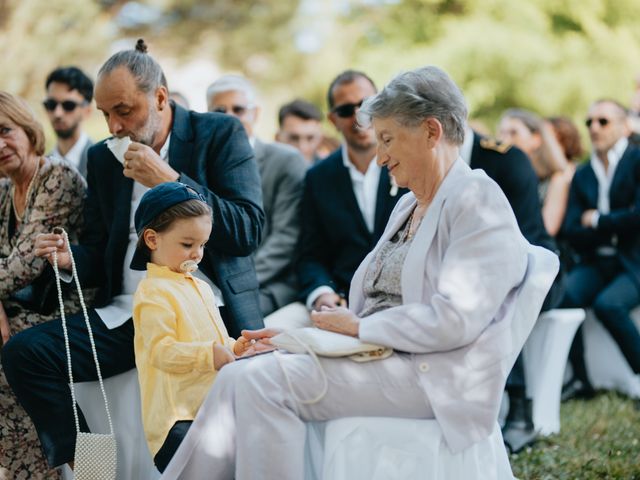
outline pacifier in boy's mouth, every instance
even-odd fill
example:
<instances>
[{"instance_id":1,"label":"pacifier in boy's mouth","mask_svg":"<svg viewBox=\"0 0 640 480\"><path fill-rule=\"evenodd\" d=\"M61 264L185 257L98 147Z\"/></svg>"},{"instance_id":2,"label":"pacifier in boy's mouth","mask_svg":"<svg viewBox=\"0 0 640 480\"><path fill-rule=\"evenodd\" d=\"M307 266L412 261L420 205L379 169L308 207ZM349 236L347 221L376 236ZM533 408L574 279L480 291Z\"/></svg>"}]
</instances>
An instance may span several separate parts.
<instances>
[{"instance_id":1,"label":"pacifier in boy's mouth","mask_svg":"<svg viewBox=\"0 0 640 480\"><path fill-rule=\"evenodd\" d=\"M183 262L182 262L179 267L181 272L186 273L191 273L197 270L198 268L198 263L192 260L187 260Z\"/></svg>"}]
</instances>

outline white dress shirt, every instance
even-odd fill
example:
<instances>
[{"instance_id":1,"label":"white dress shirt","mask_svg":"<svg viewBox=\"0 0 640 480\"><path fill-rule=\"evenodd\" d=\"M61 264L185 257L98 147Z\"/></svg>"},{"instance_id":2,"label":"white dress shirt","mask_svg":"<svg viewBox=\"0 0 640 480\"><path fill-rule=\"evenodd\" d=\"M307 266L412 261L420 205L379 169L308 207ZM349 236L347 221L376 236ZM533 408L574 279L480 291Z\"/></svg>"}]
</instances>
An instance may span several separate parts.
<instances>
[{"instance_id":1,"label":"white dress shirt","mask_svg":"<svg viewBox=\"0 0 640 480\"><path fill-rule=\"evenodd\" d=\"M613 147L607 152L608 166L606 170L603 163L597 155L595 151L591 153L590 163L596 177L598 184L598 196L597 211L591 216L591 227L597 228L599 220L601 214L608 214L610 211L610 189L613 178L619 162L628 146L628 139L625 136L615 143ZM616 255L616 248L608 246L602 246L597 249L598 254L605 256ZM615 234L612 238L613 244L617 243L617 237Z\"/></svg>"},{"instance_id":2,"label":"white dress shirt","mask_svg":"<svg viewBox=\"0 0 640 480\"><path fill-rule=\"evenodd\" d=\"M375 156L371 161L365 173L361 173L349 159L347 148L344 143L342 146L342 155L343 163L349 172L355 197L369 232L373 232L374 228L376 201L381 169L377 164Z\"/></svg>"},{"instance_id":3,"label":"white dress shirt","mask_svg":"<svg viewBox=\"0 0 640 480\"><path fill-rule=\"evenodd\" d=\"M351 161L348 154L347 146L343 143L341 149L342 157L344 166L348 169L354 194L358 205L366 225L369 232L373 232L374 229L377 194L380 178L381 169L377 164L375 156L371 161L365 173L360 172ZM327 286L320 286L315 289L308 295L306 303L307 308L311 309L314 303L319 296L325 293L335 293L331 287Z\"/></svg>"},{"instance_id":4,"label":"white dress shirt","mask_svg":"<svg viewBox=\"0 0 640 480\"><path fill-rule=\"evenodd\" d=\"M593 225L597 227L597 221L600 214L608 214L610 211L610 191L611 183L620 160L628 146L628 139L625 136L615 143L613 147L607 152L608 164L608 168L605 170L603 163L593 151L591 155L590 163L598 182L598 215L594 215Z\"/></svg>"},{"instance_id":5,"label":"white dress shirt","mask_svg":"<svg viewBox=\"0 0 640 480\"><path fill-rule=\"evenodd\" d=\"M135 212L143 195L150 189L135 181L134 183L131 200L131 207L129 233L129 239L124 262L122 292L111 300L111 304L95 310L109 329L117 328L132 317L133 297L139 283L146 275L146 271L133 270L129 267L137 245L138 239L134 221ZM217 306L223 306L221 290L199 270L192 275L205 281L212 289L216 298ZM160 151L160 158L167 162L171 135L169 135Z\"/></svg>"},{"instance_id":6,"label":"white dress shirt","mask_svg":"<svg viewBox=\"0 0 640 480\"><path fill-rule=\"evenodd\" d=\"M86 145L90 140L88 136L85 132L81 132L81 135L69 151L64 155L60 152L57 144L51 153L50 156L54 158L65 160L73 165L77 169L79 169L82 153L84 150Z\"/></svg>"}]
</instances>

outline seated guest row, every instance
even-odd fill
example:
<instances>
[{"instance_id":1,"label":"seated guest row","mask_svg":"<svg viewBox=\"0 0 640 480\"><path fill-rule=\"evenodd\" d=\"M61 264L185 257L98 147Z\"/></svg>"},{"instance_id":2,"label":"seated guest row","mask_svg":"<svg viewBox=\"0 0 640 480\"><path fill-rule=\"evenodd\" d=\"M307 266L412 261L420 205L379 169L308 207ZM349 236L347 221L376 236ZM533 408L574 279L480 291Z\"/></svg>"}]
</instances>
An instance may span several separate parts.
<instances>
[{"instance_id":1,"label":"seated guest row","mask_svg":"<svg viewBox=\"0 0 640 480\"><path fill-rule=\"evenodd\" d=\"M179 181L203 196L212 213L213 227L197 274L212 290L226 328L232 336L242 338L240 330L261 328L263 315L290 315L284 307L298 299L301 307L291 311L310 323L309 311L347 307L354 272L380 239L394 208L408 190L381 157L385 139L359 124L357 113L366 97L376 97L376 86L365 73L351 70L338 75L328 89L329 119L342 135L343 145L325 160L315 161L309 170L301 154L278 143L264 143L253 135L260 110L254 87L243 77L228 75L213 83L207 92L208 114L190 112L170 101L163 72L140 41L135 50L115 54L101 67L96 84L96 102L115 138L129 137L132 145L119 157L103 141L91 148L85 136L74 136L77 146L85 144L88 161L77 160L80 171L85 164L88 190L85 208L85 226L78 244L72 246L84 287L98 287L91 316L106 377L133 368L133 294L143 275L128 269L140 235L132 218L145 191L161 183ZM568 278L569 293L563 297L564 274L559 274L541 309L563 306L590 306L595 300L596 312L619 343L631 366L638 372L634 342L639 334L628 318L628 311L640 302L634 245L638 235L637 204L639 181L635 150L625 145L624 109L612 101L597 102L589 117L589 129L596 152L591 160L592 173L580 173L570 182L573 171L557 144L553 151L563 168L543 170L536 162L540 148L529 151L533 165L520 149L479 136L463 122L464 139L456 149L471 169L482 169L501 187L525 240L557 254L560 250L549 232L570 243L581 256ZM21 326L7 314L0 316L4 341L14 334L2 352L4 374L35 425L50 466L73 461L74 434L58 320L41 323L47 316ZM31 264L31 273L19 286L3 280L0 285L8 288L0 301L40 297L35 285L43 273L50 286L51 271L44 266L56 249L63 269L69 265L68 249L59 236L49 233L60 224L72 233L78 222L72 214L54 221L36 217L31 229L22 230L32 251L31 259L17 248L23 198L47 198L24 190L35 189L37 182L25 183L25 175L5 171L8 197L0 205L7 210L7 246L0 261L22 254ZM536 439L520 356L506 382L511 406L503 432L507 445L515 452ZM82 87L68 88L66 101L60 78L52 75L45 104L59 139L56 152L70 161L78 152L67 140L65 114L82 114L89 103ZM75 379L95 380L91 358L85 346L82 316L70 317L72 345L81 352L74 356ZM52 164L66 167L64 175L76 182L72 210L77 215L83 195L82 178L67 163ZM579 361L582 354L579 334L571 354L577 380L588 389L588 379ZM583 284L582 272L594 282L590 292L572 292L571 288ZM539 179L548 183L546 200L541 209ZM619 300L624 290L624 307L611 308L606 299ZM60 214L64 202L58 200L46 205ZM19 277L14 263L8 263L11 282ZM551 130L534 128L533 134L550 136ZM566 218L562 204L571 184ZM607 248L604 273L600 272L603 247ZM181 430L171 448L176 449L186 430ZM17 332L38 322L34 329Z\"/></svg>"}]
</instances>

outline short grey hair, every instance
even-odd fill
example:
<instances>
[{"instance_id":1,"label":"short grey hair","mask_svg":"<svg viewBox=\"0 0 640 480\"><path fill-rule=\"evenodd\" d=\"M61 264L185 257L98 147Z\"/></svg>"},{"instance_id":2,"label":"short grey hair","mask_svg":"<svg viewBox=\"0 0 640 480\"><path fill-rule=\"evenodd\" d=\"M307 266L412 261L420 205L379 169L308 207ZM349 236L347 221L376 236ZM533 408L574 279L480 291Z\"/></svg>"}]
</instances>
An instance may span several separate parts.
<instances>
[{"instance_id":1,"label":"short grey hair","mask_svg":"<svg viewBox=\"0 0 640 480\"><path fill-rule=\"evenodd\" d=\"M206 95L207 103L215 96L219 94L231 91L238 91L245 94L250 105L255 107L257 97L255 89L250 81L243 76L239 75L228 74L221 77L214 82L207 88Z\"/></svg>"},{"instance_id":2,"label":"short grey hair","mask_svg":"<svg viewBox=\"0 0 640 480\"><path fill-rule=\"evenodd\" d=\"M453 144L460 145L464 142L465 127L468 111L464 97L460 89L442 69L434 66L428 66L399 74L377 94L366 99L359 110L357 115L358 123L363 126L369 126L372 118L393 118L402 125L408 127L414 127L420 124L427 118L435 118L442 124L444 137Z\"/></svg>"},{"instance_id":3,"label":"short grey hair","mask_svg":"<svg viewBox=\"0 0 640 480\"><path fill-rule=\"evenodd\" d=\"M120 67L124 67L131 73L135 80L138 89L148 95L154 93L161 85L168 89L166 78L160 66L147 52L147 46L142 39L138 39L135 49L120 51L111 56L100 69L98 73L98 78L108 74Z\"/></svg>"}]
</instances>

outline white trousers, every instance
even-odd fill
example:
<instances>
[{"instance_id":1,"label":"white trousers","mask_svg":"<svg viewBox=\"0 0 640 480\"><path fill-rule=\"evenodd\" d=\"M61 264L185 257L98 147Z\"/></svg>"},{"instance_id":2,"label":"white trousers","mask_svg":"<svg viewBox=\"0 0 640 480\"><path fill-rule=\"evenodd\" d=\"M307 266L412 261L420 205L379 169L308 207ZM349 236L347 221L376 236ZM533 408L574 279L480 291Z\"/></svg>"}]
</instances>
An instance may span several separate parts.
<instances>
[{"instance_id":1,"label":"white trousers","mask_svg":"<svg viewBox=\"0 0 640 480\"><path fill-rule=\"evenodd\" d=\"M380 416L425 419L434 418L432 409L420 384L409 354L394 354L385 360L357 363L345 358L335 359L321 358L320 362L328 380L328 391L318 402L308 405L299 403L295 398L304 400L314 398L322 391L323 381L316 365L308 355L283 354L276 352L234 362L223 368L198 413L193 424L164 474L162 479L220 479L253 480L260 479L299 480L304 478L304 456L306 429L305 421L321 421L350 416ZM293 395L283 374L284 368L295 391Z\"/></svg>"}]
</instances>

